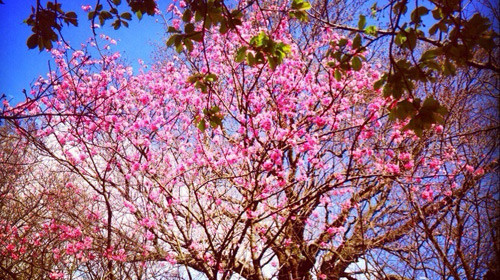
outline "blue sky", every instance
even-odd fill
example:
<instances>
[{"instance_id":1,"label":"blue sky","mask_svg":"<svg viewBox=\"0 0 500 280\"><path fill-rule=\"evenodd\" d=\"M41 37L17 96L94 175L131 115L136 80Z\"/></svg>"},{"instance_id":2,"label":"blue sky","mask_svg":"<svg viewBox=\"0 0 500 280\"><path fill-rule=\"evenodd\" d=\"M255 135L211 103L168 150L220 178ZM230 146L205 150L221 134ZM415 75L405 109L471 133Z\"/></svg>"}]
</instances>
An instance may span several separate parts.
<instances>
[{"instance_id":1,"label":"blue sky","mask_svg":"<svg viewBox=\"0 0 500 280\"><path fill-rule=\"evenodd\" d=\"M16 103L24 99L22 89L29 89L31 84L38 76L47 74L49 67L50 55L45 51L41 52L37 49L29 50L25 42L31 34L31 28L22 22L30 15L32 5L36 5L36 0L4 0L5 5L0 5L0 17L2 21L0 25L0 95L5 94L12 103ZM142 59L147 63L151 62L151 54L154 50L153 43L160 44L164 42L165 33L162 24L155 18L145 15L140 22L134 15L128 29L123 27L116 31L110 27L110 20L99 31L117 40L118 44L112 49L120 51L127 62L136 68L138 58ZM64 26L62 30L65 40L74 46L79 46L92 36L90 25L86 13L82 11L81 4L95 5L96 0L60 0L64 12L73 11L78 14L78 27ZM169 1L158 1L160 10L165 13ZM120 11L126 11L128 7L122 3ZM54 63L50 62L53 68ZM42 1L44 6L46 1Z\"/></svg>"}]
</instances>

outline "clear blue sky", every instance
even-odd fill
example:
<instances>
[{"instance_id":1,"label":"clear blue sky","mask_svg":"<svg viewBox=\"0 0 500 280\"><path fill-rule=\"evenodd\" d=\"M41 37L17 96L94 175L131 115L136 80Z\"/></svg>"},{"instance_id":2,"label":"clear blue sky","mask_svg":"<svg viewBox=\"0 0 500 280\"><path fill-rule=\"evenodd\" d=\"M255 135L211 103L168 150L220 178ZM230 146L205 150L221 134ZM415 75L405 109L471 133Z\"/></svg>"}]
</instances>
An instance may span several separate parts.
<instances>
[{"instance_id":1,"label":"clear blue sky","mask_svg":"<svg viewBox=\"0 0 500 280\"><path fill-rule=\"evenodd\" d=\"M30 15L32 5L36 5L36 0L4 0L5 5L0 5L0 57L0 95L5 94L14 104L23 100L22 88L28 90L32 82L39 76L47 74L50 55L45 51L41 52L37 49L29 50L25 43L31 32L31 28L22 22ZM140 22L134 15L128 29L123 27L116 31L110 27L111 21L106 22L105 27L98 30L117 40L118 44L112 48L121 52L123 57L135 68L137 67L137 59L142 59L147 63L151 62L150 56L154 48L153 43L162 44L165 34L162 24L152 17L144 16ZM81 5L86 4L94 6L97 0L58 0L65 12L72 11L77 12L79 27L64 26L62 30L65 40L77 48L89 38L92 34L86 13L82 11ZM165 1L159 0L159 7L164 14L168 5L172 1ZM121 5L120 11L127 11L126 3ZM45 6L46 1L41 1Z\"/></svg>"}]
</instances>

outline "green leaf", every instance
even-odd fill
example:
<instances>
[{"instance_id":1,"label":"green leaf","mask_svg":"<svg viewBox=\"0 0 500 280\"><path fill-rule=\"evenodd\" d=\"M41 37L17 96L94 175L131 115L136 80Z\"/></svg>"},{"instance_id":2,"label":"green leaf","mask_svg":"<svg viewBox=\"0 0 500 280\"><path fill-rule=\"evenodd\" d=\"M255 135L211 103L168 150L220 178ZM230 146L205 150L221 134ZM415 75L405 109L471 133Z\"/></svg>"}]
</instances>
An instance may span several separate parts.
<instances>
[{"instance_id":1,"label":"green leaf","mask_svg":"<svg viewBox=\"0 0 500 280\"><path fill-rule=\"evenodd\" d=\"M198 73L199 74L194 74L188 77L187 82L192 83L196 83L194 82L199 81L202 76L202 75Z\"/></svg>"},{"instance_id":2,"label":"green leaf","mask_svg":"<svg viewBox=\"0 0 500 280\"><path fill-rule=\"evenodd\" d=\"M36 34L32 34L28 39L27 41L27 45L29 49L33 49L37 47L38 43L38 36Z\"/></svg>"},{"instance_id":3,"label":"green leaf","mask_svg":"<svg viewBox=\"0 0 500 280\"><path fill-rule=\"evenodd\" d=\"M220 34L226 34L229 29L228 24L225 20L222 20L220 26L219 30Z\"/></svg>"},{"instance_id":4,"label":"green leaf","mask_svg":"<svg viewBox=\"0 0 500 280\"><path fill-rule=\"evenodd\" d=\"M137 18L140 20L142 19L143 15L143 14L139 9L136 13Z\"/></svg>"},{"instance_id":5,"label":"green leaf","mask_svg":"<svg viewBox=\"0 0 500 280\"><path fill-rule=\"evenodd\" d=\"M413 103L407 100L403 100L403 101L398 102L394 108L390 111L389 115L389 119L392 120L398 119L400 120L404 120L408 118L409 117L415 116L417 112L417 109Z\"/></svg>"},{"instance_id":6,"label":"green leaf","mask_svg":"<svg viewBox=\"0 0 500 280\"><path fill-rule=\"evenodd\" d=\"M240 47L237 51L235 59L236 62L241 62L245 59L247 48L246 46L242 46L244 47Z\"/></svg>"},{"instance_id":7,"label":"green leaf","mask_svg":"<svg viewBox=\"0 0 500 280\"><path fill-rule=\"evenodd\" d=\"M296 18L303 22L308 21L308 16L306 12L308 10L311 8L311 4L309 2L302 0L293 0L291 4L291 9L289 12L289 16L292 18Z\"/></svg>"},{"instance_id":8,"label":"green leaf","mask_svg":"<svg viewBox=\"0 0 500 280\"><path fill-rule=\"evenodd\" d=\"M118 19L114 21L112 25L113 26L115 30L119 29L121 25L121 23Z\"/></svg>"},{"instance_id":9,"label":"green leaf","mask_svg":"<svg viewBox=\"0 0 500 280\"><path fill-rule=\"evenodd\" d=\"M286 54L289 54L291 51L291 46L287 44L281 43L279 44L281 45L279 45L281 49L282 52Z\"/></svg>"},{"instance_id":10,"label":"green leaf","mask_svg":"<svg viewBox=\"0 0 500 280\"><path fill-rule=\"evenodd\" d=\"M187 23L186 25L185 23L184 30L186 34L188 34L193 33L195 28L194 24L192 23Z\"/></svg>"},{"instance_id":11,"label":"green leaf","mask_svg":"<svg viewBox=\"0 0 500 280\"><path fill-rule=\"evenodd\" d=\"M190 22L190 21L192 17L192 13L190 9L186 9L183 14L182 19L185 22Z\"/></svg>"},{"instance_id":12,"label":"green leaf","mask_svg":"<svg viewBox=\"0 0 500 280\"><path fill-rule=\"evenodd\" d=\"M422 55L420 59L420 61L424 61L431 60L435 58L442 53L440 48L435 48L433 49L432 49L425 51Z\"/></svg>"},{"instance_id":13,"label":"green leaf","mask_svg":"<svg viewBox=\"0 0 500 280\"><path fill-rule=\"evenodd\" d=\"M448 113L446 108L443 106L436 100L432 97L427 97L422 106L418 111L418 114L413 117L408 124L403 128L412 130L419 136L421 136L424 130L430 128L433 124L440 123L444 123L444 116Z\"/></svg>"},{"instance_id":14,"label":"green leaf","mask_svg":"<svg viewBox=\"0 0 500 280\"><path fill-rule=\"evenodd\" d=\"M131 20L132 18L131 14L129 12L125 12L123 13L119 16L127 20Z\"/></svg>"},{"instance_id":15,"label":"green leaf","mask_svg":"<svg viewBox=\"0 0 500 280\"><path fill-rule=\"evenodd\" d=\"M482 48L488 51L492 51L495 47L496 45L494 40L492 36L485 35L487 36L481 36L483 37L479 38L478 43Z\"/></svg>"},{"instance_id":16,"label":"green leaf","mask_svg":"<svg viewBox=\"0 0 500 280\"><path fill-rule=\"evenodd\" d=\"M255 55L254 57L253 53L250 52L246 55L246 59L249 66L253 66L256 62L255 59Z\"/></svg>"},{"instance_id":17,"label":"green leaf","mask_svg":"<svg viewBox=\"0 0 500 280\"><path fill-rule=\"evenodd\" d=\"M268 56L268 60L270 68L274 71L279 63L277 58L273 56Z\"/></svg>"},{"instance_id":18,"label":"green leaf","mask_svg":"<svg viewBox=\"0 0 500 280\"><path fill-rule=\"evenodd\" d=\"M343 38L338 41L338 45L341 47L345 47L343 46L347 45L348 41L346 38Z\"/></svg>"},{"instance_id":19,"label":"green leaf","mask_svg":"<svg viewBox=\"0 0 500 280\"><path fill-rule=\"evenodd\" d=\"M449 60L445 60L445 63L443 65L443 75L448 76L454 76L456 73L456 68Z\"/></svg>"},{"instance_id":20,"label":"green leaf","mask_svg":"<svg viewBox=\"0 0 500 280\"><path fill-rule=\"evenodd\" d=\"M252 38L250 41L250 45L252 45L255 47L262 47L269 39L269 38L265 32L263 31L262 30L259 34L253 37Z\"/></svg>"},{"instance_id":21,"label":"green leaf","mask_svg":"<svg viewBox=\"0 0 500 280\"><path fill-rule=\"evenodd\" d=\"M76 13L71 11L72 12L68 12L64 15L67 17L66 21L74 25L74 26L78 26L77 20L77 16Z\"/></svg>"},{"instance_id":22,"label":"green leaf","mask_svg":"<svg viewBox=\"0 0 500 280\"><path fill-rule=\"evenodd\" d=\"M197 32L195 32L189 35L189 36L193 41L202 42L203 40L203 32L199 31Z\"/></svg>"},{"instance_id":23,"label":"green leaf","mask_svg":"<svg viewBox=\"0 0 500 280\"><path fill-rule=\"evenodd\" d=\"M439 20L443 18L442 10L438 7L432 11L433 18L436 20Z\"/></svg>"},{"instance_id":24,"label":"green leaf","mask_svg":"<svg viewBox=\"0 0 500 280\"><path fill-rule=\"evenodd\" d=\"M293 0L291 4L291 9L301 11L309 10L311 8L311 4L309 2L302 0Z\"/></svg>"},{"instance_id":25,"label":"green leaf","mask_svg":"<svg viewBox=\"0 0 500 280\"><path fill-rule=\"evenodd\" d=\"M375 2L370 9L371 11L371 17L375 17L377 13L378 8L377 7L377 3Z\"/></svg>"},{"instance_id":26,"label":"green leaf","mask_svg":"<svg viewBox=\"0 0 500 280\"><path fill-rule=\"evenodd\" d=\"M406 46L411 50L415 49L417 41L417 35L414 29L410 29L408 33L407 31L407 37Z\"/></svg>"},{"instance_id":27,"label":"green leaf","mask_svg":"<svg viewBox=\"0 0 500 280\"><path fill-rule=\"evenodd\" d=\"M218 80L218 78L215 74L211 73L209 74L205 77L205 80L208 82L214 82ZM217 108L219 107L215 107L219 110L217 110L218 111L220 110Z\"/></svg>"},{"instance_id":28,"label":"green leaf","mask_svg":"<svg viewBox=\"0 0 500 280\"><path fill-rule=\"evenodd\" d=\"M399 46L402 46L405 41L406 43L407 38L404 32L402 31L398 33L397 34L394 40L395 44Z\"/></svg>"},{"instance_id":29,"label":"green leaf","mask_svg":"<svg viewBox=\"0 0 500 280\"><path fill-rule=\"evenodd\" d=\"M204 132L206 129L206 123L204 119L203 119L199 121L197 127L201 132Z\"/></svg>"},{"instance_id":30,"label":"green leaf","mask_svg":"<svg viewBox=\"0 0 500 280\"><path fill-rule=\"evenodd\" d=\"M205 14L206 13L200 10L195 10L195 21L198 22L202 20L203 20Z\"/></svg>"},{"instance_id":31,"label":"green leaf","mask_svg":"<svg viewBox=\"0 0 500 280\"><path fill-rule=\"evenodd\" d=\"M341 73L337 68L334 73L334 76L337 81L340 81L342 77Z\"/></svg>"},{"instance_id":32,"label":"green leaf","mask_svg":"<svg viewBox=\"0 0 500 280\"><path fill-rule=\"evenodd\" d=\"M437 32L438 28L438 24L434 24L430 29L429 27L429 31L428 31L430 35L435 35Z\"/></svg>"},{"instance_id":33,"label":"green leaf","mask_svg":"<svg viewBox=\"0 0 500 280\"><path fill-rule=\"evenodd\" d=\"M360 15L359 18L358 25L358 29L363 30L365 28L366 24L366 17L364 15Z\"/></svg>"},{"instance_id":34,"label":"green leaf","mask_svg":"<svg viewBox=\"0 0 500 280\"><path fill-rule=\"evenodd\" d=\"M289 12L289 17L292 18L296 18L301 21L303 22L307 22L309 18L308 17L307 13L303 11L293 11Z\"/></svg>"},{"instance_id":35,"label":"green leaf","mask_svg":"<svg viewBox=\"0 0 500 280\"><path fill-rule=\"evenodd\" d=\"M393 12L396 14L405 14L407 12L407 8L406 1L398 1L393 7Z\"/></svg>"},{"instance_id":36,"label":"green leaf","mask_svg":"<svg viewBox=\"0 0 500 280\"><path fill-rule=\"evenodd\" d=\"M352 68L356 71L359 71L360 70L362 66L362 62L360 58L356 56L352 58L351 63Z\"/></svg>"},{"instance_id":37,"label":"green leaf","mask_svg":"<svg viewBox=\"0 0 500 280\"><path fill-rule=\"evenodd\" d=\"M255 56L255 63L257 64L261 64L265 62L264 54L261 52L257 52Z\"/></svg>"},{"instance_id":38,"label":"green leaf","mask_svg":"<svg viewBox=\"0 0 500 280\"><path fill-rule=\"evenodd\" d=\"M43 45L47 50L51 50L53 46L51 41L50 39L46 39L43 41Z\"/></svg>"},{"instance_id":39,"label":"green leaf","mask_svg":"<svg viewBox=\"0 0 500 280\"><path fill-rule=\"evenodd\" d=\"M189 38L185 38L183 41L186 48L190 53L192 51L194 47L192 42Z\"/></svg>"},{"instance_id":40,"label":"green leaf","mask_svg":"<svg viewBox=\"0 0 500 280\"><path fill-rule=\"evenodd\" d=\"M365 28L365 32L366 34L371 36L375 36L377 35L377 31L378 31L376 26L372 25L369 26Z\"/></svg>"},{"instance_id":41,"label":"green leaf","mask_svg":"<svg viewBox=\"0 0 500 280\"><path fill-rule=\"evenodd\" d=\"M214 106L210 109L210 113L211 112L214 114L218 113L219 111L220 113L220 107L216 106ZM213 75L216 77L215 74L210 74Z\"/></svg>"},{"instance_id":42,"label":"green leaf","mask_svg":"<svg viewBox=\"0 0 500 280\"><path fill-rule=\"evenodd\" d=\"M374 90L379 90L384 84L385 83L385 79L382 78L382 79L377 80L374 84Z\"/></svg>"},{"instance_id":43,"label":"green leaf","mask_svg":"<svg viewBox=\"0 0 500 280\"><path fill-rule=\"evenodd\" d=\"M179 53L181 53L183 49L182 39L179 36L179 40L177 39L176 38L175 45L175 50Z\"/></svg>"},{"instance_id":44,"label":"green leaf","mask_svg":"<svg viewBox=\"0 0 500 280\"><path fill-rule=\"evenodd\" d=\"M414 10L411 14L411 21L418 24L419 23L421 22L421 17L428 14L429 12L429 11L426 7L422 6L420 6Z\"/></svg>"},{"instance_id":45,"label":"green leaf","mask_svg":"<svg viewBox=\"0 0 500 280\"><path fill-rule=\"evenodd\" d=\"M167 40L166 45L170 47L171 46L175 43L176 37L180 35L171 35L173 36L169 36L171 37Z\"/></svg>"},{"instance_id":46,"label":"green leaf","mask_svg":"<svg viewBox=\"0 0 500 280\"><path fill-rule=\"evenodd\" d=\"M113 18L113 16L107 11L104 11L100 12L100 17L101 17L105 20Z\"/></svg>"},{"instance_id":47,"label":"green leaf","mask_svg":"<svg viewBox=\"0 0 500 280\"><path fill-rule=\"evenodd\" d=\"M361 45L361 38L360 34L357 34L352 43L352 48L354 49L358 49Z\"/></svg>"}]
</instances>

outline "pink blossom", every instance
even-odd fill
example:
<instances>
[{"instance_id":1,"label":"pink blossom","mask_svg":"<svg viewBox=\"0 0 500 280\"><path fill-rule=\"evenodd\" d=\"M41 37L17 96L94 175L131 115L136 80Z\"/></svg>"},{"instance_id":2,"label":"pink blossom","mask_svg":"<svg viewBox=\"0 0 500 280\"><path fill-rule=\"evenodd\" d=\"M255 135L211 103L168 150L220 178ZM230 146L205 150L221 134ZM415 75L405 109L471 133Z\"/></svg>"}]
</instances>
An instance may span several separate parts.
<instances>
[{"instance_id":1,"label":"pink blossom","mask_svg":"<svg viewBox=\"0 0 500 280\"><path fill-rule=\"evenodd\" d=\"M140 221L140 223L141 225L146 227L149 228L155 228L156 226L156 221L152 219L146 217L144 218Z\"/></svg>"},{"instance_id":2,"label":"pink blossom","mask_svg":"<svg viewBox=\"0 0 500 280\"><path fill-rule=\"evenodd\" d=\"M62 272L52 272L49 274L49 278L52 279L60 279L64 277L64 273Z\"/></svg>"},{"instance_id":3,"label":"pink blossom","mask_svg":"<svg viewBox=\"0 0 500 280\"><path fill-rule=\"evenodd\" d=\"M165 260L171 264L171 265L175 265L177 262L175 256L173 254L169 253L165 258Z\"/></svg>"},{"instance_id":4,"label":"pink blossom","mask_svg":"<svg viewBox=\"0 0 500 280\"><path fill-rule=\"evenodd\" d=\"M135 213L136 211L136 207L131 203L125 200L123 203L124 203L124 206L128 208L131 213Z\"/></svg>"},{"instance_id":5,"label":"pink blossom","mask_svg":"<svg viewBox=\"0 0 500 280\"><path fill-rule=\"evenodd\" d=\"M273 166L274 166L273 162L272 162L269 160L268 160L264 162L263 165L264 170L268 171L272 170Z\"/></svg>"},{"instance_id":6,"label":"pink blossom","mask_svg":"<svg viewBox=\"0 0 500 280\"><path fill-rule=\"evenodd\" d=\"M475 170L473 174L475 176L480 176L484 175L485 172L483 168L479 168Z\"/></svg>"},{"instance_id":7,"label":"pink blossom","mask_svg":"<svg viewBox=\"0 0 500 280\"><path fill-rule=\"evenodd\" d=\"M260 121L260 124L261 128L267 131L269 131L271 128L272 122L270 118L268 117L266 117Z\"/></svg>"},{"instance_id":8,"label":"pink blossom","mask_svg":"<svg viewBox=\"0 0 500 280\"><path fill-rule=\"evenodd\" d=\"M425 200L429 201L429 202L433 200L433 191L430 185L426 185L425 188L425 190L421 193L421 197Z\"/></svg>"},{"instance_id":9,"label":"pink blossom","mask_svg":"<svg viewBox=\"0 0 500 280\"><path fill-rule=\"evenodd\" d=\"M324 126L326 123L326 122L325 118L318 116L314 119L314 123L320 127Z\"/></svg>"},{"instance_id":10,"label":"pink blossom","mask_svg":"<svg viewBox=\"0 0 500 280\"><path fill-rule=\"evenodd\" d=\"M466 165L465 168L467 172L472 173L474 172L474 167L470 165Z\"/></svg>"},{"instance_id":11,"label":"pink blossom","mask_svg":"<svg viewBox=\"0 0 500 280\"><path fill-rule=\"evenodd\" d=\"M173 19L172 22L172 26L177 29L181 28L180 27L180 23L182 22L178 19Z\"/></svg>"},{"instance_id":12,"label":"pink blossom","mask_svg":"<svg viewBox=\"0 0 500 280\"><path fill-rule=\"evenodd\" d=\"M283 152L279 149L275 149L271 152L270 157L271 159L275 164L280 165L281 165L282 161L282 156Z\"/></svg>"},{"instance_id":13,"label":"pink blossom","mask_svg":"<svg viewBox=\"0 0 500 280\"><path fill-rule=\"evenodd\" d=\"M91 10L92 9L91 5L82 5L81 8L83 11L87 12Z\"/></svg>"},{"instance_id":14,"label":"pink blossom","mask_svg":"<svg viewBox=\"0 0 500 280\"><path fill-rule=\"evenodd\" d=\"M411 160L407 162L402 166L407 170L412 169L414 166L414 162L415 161Z\"/></svg>"},{"instance_id":15,"label":"pink blossom","mask_svg":"<svg viewBox=\"0 0 500 280\"><path fill-rule=\"evenodd\" d=\"M439 170L442 163L438 158L434 158L433 160L432 158L432 161L428 163L429 168L433 169L437 171Z\"/></svg>"},{"instance_id":16,"label":"pink blossom","mask_svg":"<svg viewBox=\"0 0 500 280\"><path fill-rule=\"evenodd\" d=\"M389 163L385 165L385 167L387 171L388 172L395 175L399 174L400 172L399 166L396 164Z\"/></svg>"}]
</instances>

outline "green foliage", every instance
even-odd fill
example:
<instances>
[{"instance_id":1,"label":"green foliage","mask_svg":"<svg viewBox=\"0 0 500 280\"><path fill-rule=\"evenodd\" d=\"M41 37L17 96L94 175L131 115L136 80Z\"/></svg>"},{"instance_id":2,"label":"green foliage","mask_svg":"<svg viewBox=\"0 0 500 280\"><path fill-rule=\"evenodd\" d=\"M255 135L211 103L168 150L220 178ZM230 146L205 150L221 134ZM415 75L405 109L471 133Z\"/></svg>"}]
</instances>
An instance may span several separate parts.
<instances>
[{"instance_id":1,"label":"green foliage","mask_svg":"<svg viewBox=\"0 0 500 280\"><path fill-rule=\"evenodd\" d=\"M360 15L360 17L358 23L358 29L363 30L366 26L366 17L364 15Z\"/></svg>"},{"instance_id":2,"label":"green foliage","mask_svg":"<svg viewBox=\"0 0 500 280\"><path fill-rule=\"evenodd\" d=\"M422 22L421 17L426 15L430 12L429 11L426 7L422 6L420 6L413 10L413 11L411 14L411 21L415 24L417 25L421 23Z\"/></svg>"},{"instance_id":3,"label":"green foliage","mask_svg":"<svg viewBox=\"0 0 500 280\"><path fill-rule=\"evenodd\" d=\"M153 0L127 0L127 2L132 12L135 13L139 20L143 18L141 17L145 14L146 14L151 16L155 14L155 9L156 11L157 6L156 2ZM116 2L120 3L120 1L114 1L116 6L120 4L116 4Z\"/></svg>"},{"instance_id":4,"label":"green foliage","mask_svg":"<svg viewBox=\"0 0 500 280\"><path fill-rule=\"evenodd\" d=\"M292 18L296 18L304 22L308 21L308 16L306 11L310 9L311 9L311 5L309 2L302 0L293 0L291 4L290 10L288 14Z\"/></svg>"},{"instance_id":5,"label":"green foliage","mask_svg":"<svg viewBox=\"0 0 500 280\"><path fill-rule=\"evenodd\" d=\"M53 42L59 41L59 34L62 29L63 23L69 25L78 26L78 20L76 12L64 12L61 7L60 3L48 1L44 8L39 1L36 7L32 7L30 16L25 21L26 25L31 26L32 33L27 40L27 47L31 49L38 47L41 52L44 49L52 50ZM94 21L98 20L99 24L104 25L106 21L114 19L112 25L115 30L123 26L128 27L129 22L132 18L131 13L127 12L119 13L118 8L121 4L120 0L108 1L109 10L104 10L103 4L97 4L95 8L87 13L88 20ZM136 14L140 20L143 14L154 15L157 6L155 0L128 0L127 3L131 11Z\"/></svg>"},{"instance_id":6,"label":"green foliage","mask_svg":"<svg viewBox=\"0 0 500 280\"><path fill-rule=\"evenodd\" d=\"M372 25L368 26L364 29L364 30L367 35L373 36L377 36L377 32L378 30L376 26Z\"/></svg>"},{"instance_id":7,"label":"green foliage","mask_svg":"<svg viewBox=\"0 0 500 280\"><path fill-rule=\"evenodd\" d=\"M448 113L446 108L438 103L439 102L432 97L427 97L421 106L421 100L417 98L412 102L408 100L403 100L397 103L395 107L390 112L389 117L392 121L396 119L404 120L411 118L409 123L403 128L406 130L413 130L417 136L421 136L424 130L431 128L432 124L443 123L444 121L444 116Z\"/></svg>"},{"instance_id":8,"label":"green foliage","mask_svg":"<svg viewBox=\"0 0 500 280\"><path fill-rule=\"evenodd\" d=\"M213 1L186 1L187 6L183 13L182 18L184 25L184 31L179 30L172 26L168 28L168 32L172 34L167 41L167 46L174 46L177 52L181 52L185 48L189 51L193 51L193 41L202 42L204 33L203 29L208 29L219 24L219 32L224 35L228 30L237 28L235 27L241 24L242 12L238 9L228 12L223 1ZM202 30L195 30L195 26L193 22L203 22L202 26Z\"/></svg>"},{"instance_id":9,"label":"green foliage","mask_svg":"<svg viewBox=\"0 0 500 280\"><path fill-rule=\"evenodd\" d=\"M448 112L444 106L440 105L438 101L431 97L428 97L420 108L418 108L418 112L413 116L414 111L412 111L412 117L410 121L403 129L409 130L413 130L417 136L421 136L424 130L428 129L434 124L442 124L444 121L444 117Z\"/></svg>"},{"instance_id":10,"label":"green foliage","mask_svg":"<svg viewBox=\"0 0 500 280\"><path fill-rule=\"evenodd\" d=\"M421 107L418 99L412 102L408 101L412 96L417 82L434 82L437 75L448 76L454 76L460 67L478 67L499 72L499 67L491 62L496 60L495 55L495 50L498 46L495 42L498 38L498 34L492 30L489 19L477 13L467 19L463 19L461 1L456 0L433 2L429 5L415 7L411 12L408 22L392 20L394 25L391 30L386 31L381 34L376 27L369 26L365 28L366 21L364 16L359 16L358 29L364 29L364 33L379 38L386 36L391 36L391 43L390 63L389 71L382 76L374 85L375 90L383 88L384 96L399 100L390 113L390 119L411 120L405 128L414 130L417 135L421 135L424 130L441 121L447 110L433 98L427 98ZM396 19L408 13L408 1L401 0L393 2L392 9ZM428 37L422 29L422 18L430 13L436 22L429 28L428 34L436 37ZM477 52L489 54L490 58L488 63L482 64L475 61L474 57ZM415 51L420 41L431 42L431 47L420 54ZM393 57L393 53L406 54L414 59L397 59ZM372 8L372 15L377 12L376 2ZM353 42L353 46L358 46L357 42Z\"/></svg>"},{"instance_id":11,"label":"green foliage","mask_svg":"<svg viewBox=\"0 0 500 280\"><path fill-rule=\"evenodd\" d=\"M32 6L32 14L24 21L27 25L32 27L31 29L33 33L27 40L27 46L31 49L38 47L40 51L44 49L52 49L52 42L58 41L59 37L56 32L60 32L64 23L76 26L78 25L76 13L71 11L69 12L64 12L61 7L60 3L49 2L46 3L46 7L40 6L36 8Z\"/></svg>"},{"instance_id":12,"label":"green foliage","mask_svg":"<svg viewBox=\"0 0 500 280\"><path fill-rule=\"evenodd\" d=\"M200 90L204 93L208 93L209 88L213 83L217 82L218 78L215 74L211 73L204 74L200 73L196 73L198 74L191 75L187 80L189 83L194 84L195 88L201 89Z\"/></svg>"},{"instance_id":13,"label":"green foliage","mask_svg":"<svg viewBox=\"0 0 500 280\"><path fill-rule=\"evenodd\" d=\"M195 117L194 122L198 129L203 132L204 132L209 124L213 128L222 127L222 122L224 117L220 110L219 106L214 106L210 108L205 108L202 113ZM211 86L218 81L218 76L212 73L201 74L203 73L198 73L188 77L187 81L192 84L194 84L194 87L199 89L204 93L208 93Z\"/></svg>"},{"instance_id":14,"label":"green foliage","mask_svg":"<svg viewBox=\"0 0 500 280\"><path fill-rule=\"evenodd\" d=\"M205 108L201 114L196 117L194 121L197 127L201 132L205 132L208 123L214 130L218 127L222 127L222 122L224 118L224 115L220 112L220 108L217 106L213 106L210 108Z\"/></svg>"},{"instance_id":15,"label":"green foliage","mask_svg":"<svg viewBox=\"0 0 500 280\"><path fill-rule=\"evenodd\" d=\"M265 32L261 32L252 38L249 43L249 46L243 46L238 49L235 58L235 62L241 62L245 60L249 66L253 66L265 63L267 58L270 67L274 70L280 64L281 64L286 55L290 53L291 49L290 46L282 42L273 41Z\"/></svg>"},{"instance_id":16,"label":"green foliage","mask_svg":"<svg viewBox=\"0 0 500 280\"><path fill-rule=\"evenodd\" d=\"M362 65L361 59L357 56L353 57L351 61L351 65L353 70L358 71L361 69Z\"/></svg>"},{"instance_id":17,"label":"green foliage","mask_svg":"<svg viewBox=\"0 0 500 280\"><path fill-rule=\"evenodd\" d=\"M340 81L342 76L345 72L350 70L359 71L362 67L362 60L366 59L358 53L362 52L366 49L362 45L362 40L360 34L357 34L353 40L350 48L348 48L348 40L344 38L340 39L337 43L333 41L329 43L331 47L327 53L327 55L333 59L333 61L328 62L327 65L335 70L334 72L334 76L337 81ZM352 50L356 51L353 53L350 51Z\"/></svg>"}]
</instances>

